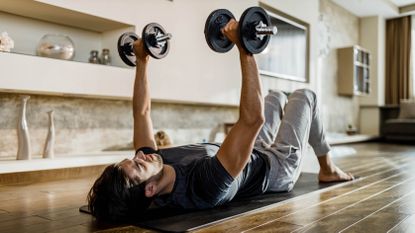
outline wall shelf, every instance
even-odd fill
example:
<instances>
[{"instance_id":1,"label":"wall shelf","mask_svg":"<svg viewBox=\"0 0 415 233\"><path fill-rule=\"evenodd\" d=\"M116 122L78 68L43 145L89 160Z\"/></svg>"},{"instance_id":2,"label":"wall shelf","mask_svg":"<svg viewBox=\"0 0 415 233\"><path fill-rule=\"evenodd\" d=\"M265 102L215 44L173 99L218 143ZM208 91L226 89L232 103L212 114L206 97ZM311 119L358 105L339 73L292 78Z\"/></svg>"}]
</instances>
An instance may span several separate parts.
<instances>
[{"instance_id":1,"label":"wall shelf","mask_svg":"<svg viewBox=\"0 0 415 233\"><path fill-rule=\"evenodd\" d=\"M34 94L44 94L64 96L96 97L114 99L131 99L132 95L134 73L134 69L70 61L19 54L0 52L0 62L2 69L0 81L0 90L3 92L12 92Z\"/></svg>"},{"instance_id":2,"label":"wall shelf","mask_svg":"<svg viewBox=\"0 0 415 233\"><path fill-rule=\"evenodd\" d=\"M36 49L39 42L44 35L51 34L66 35L74 42L75 52L74 61L88 62L91 50L96 50L100 52L105 48L110 50L110 54L112 59L111 65L115 66L126 67L117 54L117 42L118 38L123 32L130 31L135 31L135 25L116 21L64 8L41 2L41 0L2 0L0 3L0 29L7 32L14 41L14 47L11 52L26 54L36 55Z\"/></svg>"},{"instance_id":3,"label":"wall shelf","mask_svg":"<svg viewBox=\"0 0 415 233\"><path fill-rule=\"evenodd\" d=\"M98 32L104 32L126 27L130 27L133 25L99 17L55 6L35 0L2 0L0 3L0 7L1 11L16 15L54 23Z\"/></svg>"},{"instance_id":4,"label":"wall shelf","mask_svg":"<svg viewBox=\"0 0 415 233\"><path fill-rule=\"evenodd\" d=\"M338 49L338 90L339 94L343 95L354 96L352 95L368 96L370 93L370 55L369 51L359 46L350 47Z\"/></svg>"},{"instance_id":5,"label":"wall shelf","mask_svg":"<svg viewBox=\"0 0 415 233\"><path fill-rule=\"evenodd\" d=\"M1 0L0 5L0 28L8 32L15 42L15 47L11 53L0 52L0 62L2 69L0 81L0 91L12 93L41 94L63 96L92 97L112 99L131 99L134 74L134 69L129 68L122 62L117 53L116 42L120 34L126 31L135 30L134 25L116 21L44 3L40 0ZM48 33L55 34L66 34L75 42L75 56L73 61L69 61L36 56L35 53L37 44L43 35ZM112 65L108 66L87 63L91 50L101 50L106 47L111 50Z\"/></svg>"},{"instance_id":6,"label":"wall shelf","mask_svg":"<svg viewBox=\"0 0 415 233\"><path fill-rule=\"evenodd\" d=\"M130 158L134 153L134 151L125 151L119 152L103 152L95 154L89 154L69 155L65 156L61 155L53 159L44 159L38 158L30 160L8 160L0 161L0 174L23 172L46 170L68 168L81 167L101 165L105 165L115 163L120 161L126 158Z\"/></svg>"}]
</instances>

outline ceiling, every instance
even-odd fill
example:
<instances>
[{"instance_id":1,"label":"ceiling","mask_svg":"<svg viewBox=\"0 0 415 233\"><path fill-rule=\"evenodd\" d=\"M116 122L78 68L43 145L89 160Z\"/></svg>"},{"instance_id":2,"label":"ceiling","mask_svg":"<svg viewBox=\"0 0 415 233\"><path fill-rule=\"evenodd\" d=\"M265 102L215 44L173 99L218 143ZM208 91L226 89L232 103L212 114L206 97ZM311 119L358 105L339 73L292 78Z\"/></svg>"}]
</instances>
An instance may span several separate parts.
<instances>
[{"instance_id":1,"label":"ceiling","mask_svg":"<svg viewBox=\"0 0 415 233\"><path fill-rule=\"evenodd\" d=\"M400 7L403 6L409 5L411 4L415 4L415 1L413 0L389 0L392 2L396 5Z\"/></svg>"},{"instance_id":2,"label":"ceiling","mask_svg":"<svg viewBox=\"0 0 415 233\"><path fill-rule=\"evenodd\" d=\"M415 4L415 0L331 0L334 2L357 16L362 17L373 16L378 15L386 17L395 17L400 15L399 8L405 6Z\"/></svg>"}]
</instances>

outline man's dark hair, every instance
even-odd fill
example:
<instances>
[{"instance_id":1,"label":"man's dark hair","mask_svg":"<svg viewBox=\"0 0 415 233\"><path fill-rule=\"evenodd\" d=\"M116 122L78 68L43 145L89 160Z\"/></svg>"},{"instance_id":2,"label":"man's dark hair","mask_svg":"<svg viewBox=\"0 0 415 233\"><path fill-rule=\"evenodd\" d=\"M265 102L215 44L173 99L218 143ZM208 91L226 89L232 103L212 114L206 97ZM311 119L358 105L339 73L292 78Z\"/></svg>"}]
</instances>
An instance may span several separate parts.
<instances>
[{"instance_id":1,"label":"man's dark hair","mask_svg":"<svg viewBox=\"0 0 415 233\"><path fill-rule=\"evenodd\" d=\"M93 216L94 216L99 220L114 222L122 222L129 221L134 217L142 215L152 202L152 198L147 198L144 193L145 183L131 187L130 184L129 179L121 168L115 164L111 165L107 166L99 178L95 182L88 194L88 206Z\"/></svg>"}]
</instances>

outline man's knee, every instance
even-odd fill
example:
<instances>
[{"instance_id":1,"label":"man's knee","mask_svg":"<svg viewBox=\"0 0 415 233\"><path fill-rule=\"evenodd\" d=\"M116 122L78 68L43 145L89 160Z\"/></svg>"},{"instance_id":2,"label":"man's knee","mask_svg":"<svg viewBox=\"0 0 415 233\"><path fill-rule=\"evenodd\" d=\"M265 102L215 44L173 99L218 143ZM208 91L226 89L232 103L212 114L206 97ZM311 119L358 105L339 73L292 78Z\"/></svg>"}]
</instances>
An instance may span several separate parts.
<instances>
[{"instance_id":1,"label":"man's knee","mask_svg":"<svg viewBox=\"0 0 415 233\"><path fill-rule=\"evenodd\" d=\"M298 97L301 98L307 99L310 103L316 103L317 100L315 92L309 89L303 88L305 89L299 89L293 92L292 94L293 98L294 96L298 98Z\"/></svg>"},{"instance_id":2,"label":"man's knee","mask_svg":"<svg viewBox=\"0 0 415 233\"><path fill-rule=\"evenodd\" d=\"M277 90L269 89L268 95L265 98L266 101L271 101L273 103L278 103L282 106L284 106L287 102L287 97L285 93L281 91Z\"/></svg>"}]
</instances>

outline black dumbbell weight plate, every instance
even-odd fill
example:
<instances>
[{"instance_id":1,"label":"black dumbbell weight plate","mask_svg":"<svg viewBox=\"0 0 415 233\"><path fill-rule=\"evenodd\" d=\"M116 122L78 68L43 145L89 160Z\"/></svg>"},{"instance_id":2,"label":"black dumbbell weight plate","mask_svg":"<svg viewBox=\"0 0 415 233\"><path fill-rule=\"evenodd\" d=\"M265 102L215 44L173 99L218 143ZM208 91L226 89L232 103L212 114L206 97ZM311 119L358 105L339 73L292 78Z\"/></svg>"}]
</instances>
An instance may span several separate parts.
<instances>
[{"instance_id":1,"label":"black dumbbell weight plate","mask_svg":"<svg viewBox=\"0 0 415 233\"><path fill-rule=\"evenodd\" d=\"M134 41L138 39L138 35L134 33L130 32L128 32L123 34L119 37L117 46L120 57L123 61L126 64L130 66L136 66L136 59L135 55L133 51L133 45Z\"/></svg>"},{"instance_id":2,"label":"black dumbbell weight plate","mask_svg":"<svg viewBox=\"0 0 415 233\"><path fill-rule=\"evenodd\" d=\"M219 9L212 12L207 19L205 25L204 32L207 43L211 49L215 51L220 53L224 53L228 51L233 48L234 44L229 40L222 34L221 30L230 20L235 18L231 12L225 9Z\"/></svg>"},{"instance_id":3,"label":"black dumbbell weight plate","mask_svg":"<svg viewBox=\"0 0 415 233\"><path fill-rule=\"evenodd\" d=\"M256 36L255 30L255 26L261 21L268 26L270 26L271 22L269 17L267 13L262 8L258 7L251 7L244 11L239 22L240 27L241 43L245 50L253 54L256 54L261 52L265 49L269 42L271 36L266 35L261 39Z\"/></svg>"},{"instance_id":4,"label":"black dumbbell weight plate","mask_svg":"<svg viewBox=\"0 0 415 233\"><path fill-rule=\"evenodd\" d=\"M156 23L151 23L147 25L143 29L142 33L142 37L145 44L145 48L148 53L153 57L157 59L160 59L165 57L168 53L170 48L170 44L169 40L165 40L165 41L158 44L157 43L156 38L164 36L168 35L167 34L163 27L160 25Z\"/></svg>"}]
</instances>

